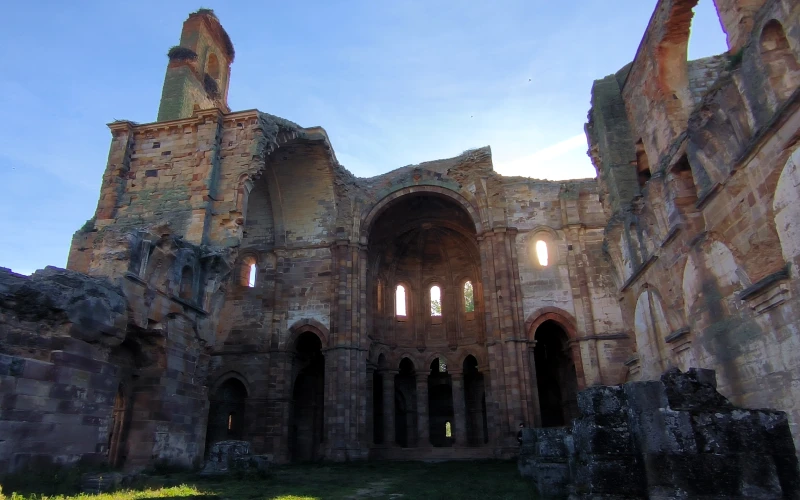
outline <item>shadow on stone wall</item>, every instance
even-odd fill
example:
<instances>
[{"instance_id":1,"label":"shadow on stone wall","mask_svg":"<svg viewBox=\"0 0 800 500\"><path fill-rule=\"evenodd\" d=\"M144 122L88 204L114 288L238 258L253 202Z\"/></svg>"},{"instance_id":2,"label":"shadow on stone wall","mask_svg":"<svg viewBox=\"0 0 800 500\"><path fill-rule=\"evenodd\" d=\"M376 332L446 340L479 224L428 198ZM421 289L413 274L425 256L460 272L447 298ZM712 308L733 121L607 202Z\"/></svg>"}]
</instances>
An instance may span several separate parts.
<instances>
[{"instance_id":1,"label":"shadow on stone wall","mask_svg":"<svg viewBox=\"0 0 800 500\"><path fill-rule=\"evenodd\" d=\"M800 472L787 417L784 412L769 410L753 410L737 408L716 391L715 373L710 370L690 369L686 374L672 368L663 374L660 381L634 382L619 386L599 386L583 390L578 397L580 414L571 427L524 430L518 465L521 474L534 482L542 496L569 496L575 498L800 498Z\"/></svg>"}]
</instances>

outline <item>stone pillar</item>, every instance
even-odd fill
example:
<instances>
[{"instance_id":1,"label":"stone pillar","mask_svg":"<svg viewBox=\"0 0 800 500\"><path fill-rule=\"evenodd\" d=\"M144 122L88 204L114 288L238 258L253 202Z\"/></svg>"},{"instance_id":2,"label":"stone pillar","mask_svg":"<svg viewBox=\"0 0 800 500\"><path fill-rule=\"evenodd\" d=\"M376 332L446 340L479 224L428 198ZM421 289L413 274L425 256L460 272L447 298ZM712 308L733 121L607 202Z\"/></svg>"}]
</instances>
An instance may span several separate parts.
<instances>
[{"instance_id":1,"label":"stone pillar","mask_svg":"<svg viewBox=\"0 0 800 500\"><path fill-rule=\"evenodd\" d=\"M97 227L101 228L112 223L117 211L120 194L124 193L128 173L130 169L131 156L133 149L133 123L126 121L119 121L108 125L112 134L112 140L109 153L107 166L103 177L100 196L95 216Z\"/></svg>"},{"instance_id":2,"label":"stone pillar","mask_svg":"<svg viewBox=\"0 0 800 500\"><path fill-rule=\"evenodd\" d=\"M200 160L192 168L193 176L187 187L191 195L189 202L191 209L191 215L185 235L187 241L197 244L206 244L211 217L213 197L217 195L214 191L218 183L220 163L219 158L223 113L215 108L196 112L197 123L196 146Z\"/></svg>"},{"instance_id":3,"label":"stone pillar","mask_svg":"<svg viewBox=\"0 0 800 500\"><path fill-rule=\"evenodd\" d=\"M374 420L375 416L374 411L374 374L376 370L375 365L368 362L366 370L366 384L365 388L366 396L366 424L364 428L364 435L361 440L366 443L375 444L374 439Z\"/></svg>"},{"instance_id":4,"label":"stone pillar","mask_svg":"<svg viewBox=\"0 0 800 500\"><path fill-rule=\"evenodd\" d=\"M451 386L453 402L455 425L454 430L455 446L467 446L466 404L464 386L463 371L458 371L451 371Z\"/></svg>"},{"instance_id":5,"label":"stone pillar","mask_svg":"<svg viewBox=\"0 0 800 500\"><path fill-rule=\"evenodd\" d=\"M395 377L398 373L398 370L385 370L382 372L383 382L383 406L384 444L387 446L396 446L395 423L395 408L394 404L395 388Z\"/></svg>"},{"instance_id":6,"label":"stone pillar","mask_svg":"<svg viewBox=\"0 0 800 500\"><path fill-rule=\"evenodd\" d=\"M429 428L428 373L417 373L416 378L417 406L418 438L417 447L431 447L429 435Z\"/></svg>"},{"instance_id":7,"label":"stone pillar","mask_svg":"<svg viewBox=\"0 0 800 500\"><path fill-rule=\"evenodd\" d=\"M331 306L331 322L329 346L323 349L325 353L325 410L326 442L323 447L326 458L335 461L345 461L368 458L370 437L364 442L367 416L367 398L366 367L369 339L366 333L366 270L367 256L366 247L347 240L338 240L330 246L333 264L332 279L336 298Z\"/></svg>"}]
</instances>

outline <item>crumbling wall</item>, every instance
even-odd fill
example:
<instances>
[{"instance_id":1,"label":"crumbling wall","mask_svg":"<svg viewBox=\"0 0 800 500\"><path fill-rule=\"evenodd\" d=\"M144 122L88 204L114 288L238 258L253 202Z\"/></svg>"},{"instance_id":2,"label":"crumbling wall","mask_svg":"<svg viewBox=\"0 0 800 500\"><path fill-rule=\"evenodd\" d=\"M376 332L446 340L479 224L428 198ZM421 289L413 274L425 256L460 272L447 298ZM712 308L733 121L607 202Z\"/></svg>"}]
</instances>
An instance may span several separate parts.
<instances>
[{"instance_id":1,"label":"crumbling wall","mask_svg":"<svg viewBox=\"0 0 800 500\"><path fill-rule=\"evenodd\" d=\"M555 429L524 429L519 461L520 472L534 481L542 494L587 498L793 498L800 494L800 473L786 413L772 410L748 410L735 407L715 390L715 380L713 371L691 369L686 374L674 369L665 373L659 381L635 382L613 387L596 386L579 393L578 402L581 414L570 427Z\"/></svg>"},{"instance_id":2,"label":"crumbling wall","mask_svg":"<svg viewBox=\"0 0 800 500\"><path fill-rule=\"evenodd\" d=\"M610 186L614 155L632 143L609 149L610 141L620 136L607 110L620 108L617 95L600 92L608 78L597 83L588 128L593 160L598 168L606 211L612 214L605 229L605 247L616 272L624 323L635 326L637 352L627 360L628 375L632 380L649 379L667 367L700 366L718 371L720 391L737 404L752 407L775 407L788 411L794 436L798 437L798 393L790 382L800 370L796 357L776 354L794 350L798 325L797 280L792 265L795 233L788 215L796 188L787 188L797 147L799 81L792 69L792 60L800 60L800 49L787 34L785 45L779 35L798 31L800 12L793 3L775 0L763 2L719 2L724 22L731 21L734 9L747 18L748 43L738 43L742 50L705 61L683 63L694 96L692 108L650 126L670 131L669 141L645 143L651 177L642 181L638 195L625 202L616 193L628 185ZM676 13L692 2L660 2L621 94L632 130L644 130L646 119L661 120L649 111L664 106L663 95L648 93L648 87L639 85L649 74L656 83L663 74L648 66L671 63L665 55L652 50L677 33L673 28L685 26ZM691 77L711 61L713 68L702 70L703 78ZM782 70L771 65L780 58Z\"/></svg>"},{"instance_id":3,"label":"crumbling wall","mask_svg":"<svg viewBox=\"0 0 800 500\"><path fill-rule=\"evenodd\" d=\"M126 301L121 289L100 278L91 278L79 273L48 267L27 278L0 268L0 366L0 475L44 464L70 465L77 463L98 464L106 461L113 405L120 374L116 365L108 360L109 350L123 342L127 325L128 314Z\"/></svg>"}]
</instances>

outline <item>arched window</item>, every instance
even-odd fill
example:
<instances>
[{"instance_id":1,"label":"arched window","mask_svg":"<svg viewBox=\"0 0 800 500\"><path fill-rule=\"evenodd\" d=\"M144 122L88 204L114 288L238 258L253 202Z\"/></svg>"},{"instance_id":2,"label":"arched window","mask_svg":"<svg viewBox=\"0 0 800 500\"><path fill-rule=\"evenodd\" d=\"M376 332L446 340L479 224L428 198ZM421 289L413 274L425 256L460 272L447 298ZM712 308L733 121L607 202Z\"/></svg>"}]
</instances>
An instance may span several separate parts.
<instances>
[{"instance_id":1,"label":"arched window","mask_svg":"<svg viewBox=\"0 0 800 500\"><path fill-rule=\"evenodd\" d=\"M396 316L400 316L404 317L407 315L406 300L406 293L404 285L397 285L396 290Z\"/></svg>"},{"instance_id":2,"label":"arched window","mask_svg":"<svg viewBox=\"0 0 800 500\"><path fill-rule=\"evenodd\" d=\"M452 437L452 433L451 424L449 421L446 421L445 424L445 437L450 438Z\"/></svg>"},{"instance_id":3,"label":"arched window","mask_svg":"<svg viewBox=\"0 0 800 500\"><path fill-rule=\"evenodd\" d=\"M251 255L247 255L241 261L239 272L239 284L244 287L254 288L257 281L257 262L255 257Z\"/></svg>"},{"instance_id":4,"label":"arched window","mask_svg":"<svg viewBox=\"0 0 800 500\"><path fill-rule=\"evenodd\" d=\"M474 312L475 307L474 294L474 290L471 281L466 281L463 288L464 304L464 308L465 312L469 313Z\"/></svg>"},{"instance_id":5,"label":"arched window","mask_svg":"<svg viewBox=\"0 0 800 500\"><path fill-rule=\"evenodd\" d=\"M766 69L769 81L780 104L790 97L800 81L800 64L791 49L782 26L777 20L770 20L763 28L760 40L760 51L762 60Z\"/></svg>"},{"instance_id":6,"label":"arched window","mask_svg":"<svg viewBox=\"0 0 800 500\"><path fill-rule=\"evenodd\" d=\"M431 316L436 317L442 316L441 291L440 286L435 285L430 288L430 310Z\"/></svg>"},{"instance_id":7,"label":"arched window","mask_svg":"<svg viewBox=\"0 0 800 500\"><path fill-rule=\"evenodd\" d=\"M215 80L219 80L220 76L220 68L218 59L215 54L211 53L207 57L206 73L210 76Z\"/></svg>"},{"instance_id":8,"label":"arched window","mask_svg":"<svg viewBox=\"0 0 800 500\"><path fill-rule=\"evenodd\" d=\"M256 280L257 268L255 263L251 263L250 265L248 279L248 287L255 287Z\"/></svg>"},{"instance_id":9,"label":"arched window","mask_svg":"<svg viewBox=\"0 0 800 500\"><path fill-rule=\"evenodd\" d=\"M546 267L549 262L547 243L543 240L538 240L535 245L537 259L539 263L542 267Z\"/></svg>"},{"instance_id":10,"label":"arched window","mask_svg":"<svg viewBox=\"0 0 800 500\"><path fill-rule=\"evenodd\" d=\"M229 431L233 430L234 422L234 417L235 413L234 412L230 412L228 416L228 420L227 427L228 431Z\"/></svg>"},{"instance_id":11,"label":"arched window","mask_svg":"<svg viewBox=\"0 0 800 500\"><path fill-rule=\"evenodd\" d=\"M185 266L182 271L180 286L179 297L186 300L191 300L193 296L193 275L192 270L190 266Z\"/></svg>"}]
</instances>

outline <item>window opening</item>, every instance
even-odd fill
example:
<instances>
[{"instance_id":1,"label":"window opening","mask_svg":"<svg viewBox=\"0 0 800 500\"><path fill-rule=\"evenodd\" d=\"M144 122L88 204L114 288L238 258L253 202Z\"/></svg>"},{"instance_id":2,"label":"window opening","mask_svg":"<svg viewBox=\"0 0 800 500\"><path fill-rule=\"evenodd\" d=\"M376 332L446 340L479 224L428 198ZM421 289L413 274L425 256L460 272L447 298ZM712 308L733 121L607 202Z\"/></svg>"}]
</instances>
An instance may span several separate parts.
<instances>
[{"instance_id":1,"label":"window opening","mask_svg":"<svg viewBox=\"0 0 800 500\"><path fill-rule=\"evenodd\" d=\"M446 373L447 371L447 367L446 363L442 358L438 358L439 372L440 373Z\"/></svg>"},{"instance_id":2,"label":"window opening","mask_svg":"<svg viewBox=\"0 0 800 500\"><path fill-rule=\"evenodd\" d=\"M449 421L446 421L445 424L445 437L449 438L452 437L452 433L451 424Z\"/></svg>"},{"instance_id":3,"label":"window opening","mask_svg":"<svg viewBox=\"0 0 800 500\"><path fill-rule=\"evenodd\" d=\"M252 287L251 288L255 287L257 271L257 267L255 263L251 263L249 267L248 287Z\"/></svg>"},{"instance_id":4,"label":"window opening","mask_svg":"<svg viewBox=\"0 0 800 500\"><path fill-rule=\"evenodd\" d=\"M227 427L230 432L233 428L233 423L234 413L229 413L228 418L228 423Z\"/></svg>"},{"instance_id":5,"label":"window opening","mask_svg":"<svg viewBox=\"0 0 800 500\"><path fill-rule=\"evenodd\" d=\"M538 261L541 266L545 267L549 264L548 255L548 250L546 242L542 240L538 240L536 243L535 248Z\"/></svg>"},{"instance_id":6,"label":"window opening","mask_svg":"<svg viewBox=\"0 0 800 500\"><path fill-rule=\"evenodd\" d=\"M441 290L439 286L435 285L430 288L430 294L431 316L442 316L441 297Z\"/></svg>"},{"instance_id":7,"label":"window opening","mask_svg":"<svg viewBox=\"0 0 800 500\"><path fill-rule=\"evenodd\" d=\"M465 313L474 312L475 307L474 296L474 291L472 283L469 280L464 283L464 301Z\"/></svg>"},{"instance_id":8,"label":"window opening","mask_svg":"<svg viewBox=\"0 0 800 500\"><path fill-rule=\"evenodd\" d=\"M643 187L651 177L651 174L649 162L646 151L641 138L636 144L635 148L636 158L637 179L640 187Z\"/></svg>"},{"instance_id":9,"label":"window opening","mask_svg":"<svg viewBox=\"0 0 800 500\"><path fill-rule=\"evenodd\" d=\"M396 316L406 316L406 298L405 289L403 285L397 285L396 292Z\"/></svg>"},{"instance_id":10,"label":"window opening","mask_svg":"<svg viewBox=\"0 0 800 500\"><path fill-rule=\"evenodd\" d=\"M687 59L691 61L724 53L728 51L727 38L714 2L710 0L702 0L694 7L687 45Z\"/></svg>"}]
</instances>

